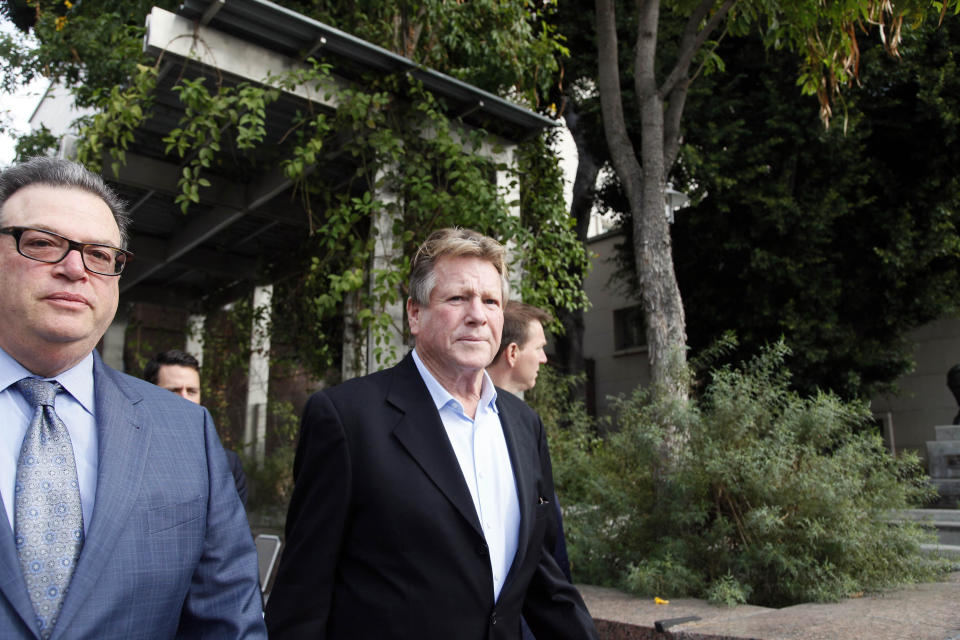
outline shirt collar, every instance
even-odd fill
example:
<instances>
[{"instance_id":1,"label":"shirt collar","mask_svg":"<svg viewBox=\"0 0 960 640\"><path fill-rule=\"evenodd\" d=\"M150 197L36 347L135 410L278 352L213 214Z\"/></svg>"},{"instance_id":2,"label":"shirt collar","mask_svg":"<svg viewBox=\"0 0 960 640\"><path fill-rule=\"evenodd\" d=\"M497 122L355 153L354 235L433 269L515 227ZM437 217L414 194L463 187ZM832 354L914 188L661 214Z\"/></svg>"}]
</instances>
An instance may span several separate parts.
<instances>
[{"instance_id":1,"label":"shirt collar","mask_svg":"<svg viewBox=\"0 0 960 640\"><path fill-rule=\"evenodd\" d=\"M438 411L452 402L462 410L461 403L441 385L427 368L420 358L415 348L411 353L415 364L425 384ZM499 413L496 403L497 393L495 386L486 371L484 369L479 406L487 407L495 413Z\"/></svg>"},{"instance_id":2,"label":"shirt collar","mask_svg":"<svg viewBox=\"0 0 960 640\"><path fill-rule=\"evenodd\" d=\"M59 374L53 378L43 378L47 380L55 380L90 414L95 416L95 397L93 379L93 356L92 352L73 367ZM37 377L24 367L0 347L0 391L4 390L24 377Z\"/></svg>"}]
</instances>

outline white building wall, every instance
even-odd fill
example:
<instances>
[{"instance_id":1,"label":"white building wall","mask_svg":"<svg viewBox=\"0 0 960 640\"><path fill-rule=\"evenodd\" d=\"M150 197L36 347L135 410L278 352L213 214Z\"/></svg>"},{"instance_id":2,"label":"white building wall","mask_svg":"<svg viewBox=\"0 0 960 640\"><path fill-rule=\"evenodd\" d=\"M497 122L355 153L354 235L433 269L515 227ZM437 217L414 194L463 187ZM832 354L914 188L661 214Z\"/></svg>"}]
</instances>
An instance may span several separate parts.
<instances>
[{"instance_id":1,"label":"white building wall","mask_svg":"<svg viewBox=\"0 0 960 640\"><path fill-rule=\"evenodd\" d=\"M588 249L593 256L592 260L593 266L584 283L584 287L592 306L584 315L584 357L593 361L593 389L598 416L608 413L608 396L631 393L638 385L650 383L650 367L646 347L619 351L615 348L614 333L614 314L616 310L637 305L639 301L627 297L611 283L611 277L616 268L611 259L615 253L614 246L623 241L621 234L613 233L595 237L588 241Z\"/></svg>"},{"instance_id":2,"label":"white building wall","mask_svg":"<svg viewBox=\"0 0 960 640\"><path fill-rule=\"evenodd\" d=\"M53 135L60 137L67 133L75 133L74 123L79 117L93 114L94 110L77 108L69 91L65 88L52 82L40 100L29 121L32 130L36 130L45 125Z\"/></svg>"}]
</instances>

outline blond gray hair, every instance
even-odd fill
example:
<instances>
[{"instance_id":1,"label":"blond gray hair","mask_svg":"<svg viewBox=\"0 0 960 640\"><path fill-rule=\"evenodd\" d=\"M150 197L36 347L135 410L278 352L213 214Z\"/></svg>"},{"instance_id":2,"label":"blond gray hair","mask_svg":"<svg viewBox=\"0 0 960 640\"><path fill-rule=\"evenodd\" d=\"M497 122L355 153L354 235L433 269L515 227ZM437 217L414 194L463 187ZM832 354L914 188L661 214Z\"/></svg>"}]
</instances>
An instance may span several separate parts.
<instances>
[{"instance_id":1,"label":"blond gray hair","mask_svg":"<svg viewBox=\"0 0 960 640\"><path fill-rule=\"evenodd\" d=\"M436 230L421 244L412 261L409 289L410 298L418 305L427 306L433 289L436 284L435 264L441 257L476 257L489 262L496 268L501 280L502 300L505 304L509 296L509 286L505 247L494 239L469 229L454 227Z\"/></svg>"}]
</instances>

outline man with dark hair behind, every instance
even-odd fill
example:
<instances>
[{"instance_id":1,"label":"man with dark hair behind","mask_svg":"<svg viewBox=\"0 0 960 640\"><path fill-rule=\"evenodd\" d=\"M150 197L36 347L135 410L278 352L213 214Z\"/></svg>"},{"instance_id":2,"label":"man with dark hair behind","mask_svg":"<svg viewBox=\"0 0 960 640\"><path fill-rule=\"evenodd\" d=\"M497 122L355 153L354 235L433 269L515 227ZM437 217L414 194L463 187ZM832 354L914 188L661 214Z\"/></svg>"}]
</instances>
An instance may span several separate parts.
<instances>
[{"instance_id":1,"label":"man with dark hair behind","mask_svg":"<svg viewBox=\"0 0 960 640\"><path fill-rule=\"evenodd\" d=\"M547 343L543 326L550 322L551 315L539 308L522 302L510 301L505 306L503 333L499 349L493 361L486 369L496 385L517 395L534 387L540 365L548 362L544 349Z\"/></svg>"},{"instance_id":2,"label":"man with dark hair behind","mask_svg":"<svg viewBox=\"0 0 960 640\"><path fill-rule=\"evenodd\" d=\"M534 388L540 365L547 362L545 348L547 343L543 326L551 321L550 314L535 306L516 301L510 301L505 305L503 334L498 352L487 371L495 385L517 395ZM572 580L563 529L562 514L556 494L554 494L554 513L556 521L556 533L552 547L554 558L568 580ZM523 625L523 640L533 640L534 636L524 620Z\"/></svg>"},{"instance_id":3,"label":"man with dark hair behind","mask_svg":"<svg viewBox=\"0 0 960 640\"><path fill-rule=\"evenodd\" d=\"M142 376L144 380L168 390L186 399L199 404L201 393L199 375L200 366L198 359L186 352L178 349L172 349L157 354L146 363Z\"/></svg>"},{"instance_id":4,"label":"man with dark hair behind","mask_svg":"<svg viewBox=\"0 0 960 640\"><path fill-rule=\"evenodd\" d=\"M143 379L197 404L201 402L201 393L199 371L199 361L189 353L176 349L172 349L158 354L145 365ZM233 451L223 447L234 479L238 494L245 507L247 502L247 494L246 479L239 456Z\"/></svg>"}]
</instances>

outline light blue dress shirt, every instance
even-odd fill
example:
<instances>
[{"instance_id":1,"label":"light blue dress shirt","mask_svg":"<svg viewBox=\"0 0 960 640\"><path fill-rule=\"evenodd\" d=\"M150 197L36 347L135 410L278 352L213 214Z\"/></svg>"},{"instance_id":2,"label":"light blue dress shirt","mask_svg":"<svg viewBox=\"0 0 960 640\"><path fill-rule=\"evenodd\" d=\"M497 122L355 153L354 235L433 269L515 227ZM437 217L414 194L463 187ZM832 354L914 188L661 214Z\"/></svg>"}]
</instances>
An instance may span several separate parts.
<instances>
[{"instance_id":1,"label":"light blue dress shirt","mask_svg":"<svg viewBox=\"0 0 960 640\"><path fill-rule=\"evenodd\" d=\"M480 401L474 419L467 416L462 405L436 380L423 363L414 348L413 359L435 404L458 461L478 515L489 552L493 579L494 599L498 598L517 551L520 519L520 510L514 475L496 404L496 390L492 381L484 370Z\"/></svg>"},{"instance_id":2,"label":"light blue dress shirt","mask_svg":"<svg viewBox=\"0 0 960 640\"><path fill-rule=\"evenodd\" d=\"M74 367L52 378L42 378L59 382L65 391L58 394L55 401L55 411L67 427L74 450L80 490L85 532L89 527L95 501L98 460L98 440L96 428L93 370L93 357L92 352ZM17 463L22 442L35 411L13 385L23 377L36 377L0 348L0 421L4 424L0 435L0 494L12 530L14 524L14 489Z\"/></svg>"}]
</instances>

